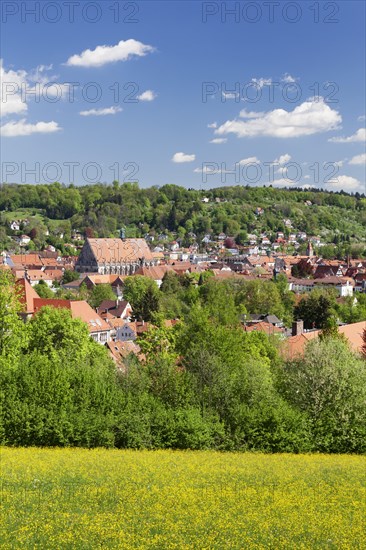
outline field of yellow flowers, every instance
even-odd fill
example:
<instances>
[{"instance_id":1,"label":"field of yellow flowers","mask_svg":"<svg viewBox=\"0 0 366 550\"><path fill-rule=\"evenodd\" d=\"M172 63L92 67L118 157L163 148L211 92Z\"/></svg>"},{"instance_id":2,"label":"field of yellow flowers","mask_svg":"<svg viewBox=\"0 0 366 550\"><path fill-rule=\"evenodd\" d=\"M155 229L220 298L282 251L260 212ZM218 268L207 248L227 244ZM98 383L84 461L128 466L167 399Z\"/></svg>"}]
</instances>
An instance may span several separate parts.
<instances>
[{"instance_id":1,"label":"field of yellow flowers","mask_svg":"<svg viewBox=\"0 0 366 550\"><path fill-rule=\"evenodd\" d=\"M1 548L80 549L114 548L123 549L274 549L312 549L316 548L351 549L366 548L365 517L366 496L365 491L366 458L361 456L329 455L275 455L202 452L60 449L16 448L1 448Z\"/></svg>"}]
</instances>

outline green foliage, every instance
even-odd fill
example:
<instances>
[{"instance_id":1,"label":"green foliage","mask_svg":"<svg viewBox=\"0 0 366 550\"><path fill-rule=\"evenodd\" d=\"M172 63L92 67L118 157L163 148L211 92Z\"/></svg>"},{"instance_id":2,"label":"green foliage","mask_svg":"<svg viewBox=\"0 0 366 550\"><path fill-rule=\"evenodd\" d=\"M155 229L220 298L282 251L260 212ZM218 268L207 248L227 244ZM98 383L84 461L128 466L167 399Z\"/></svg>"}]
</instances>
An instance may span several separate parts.
<instances>
[{"instance_id":1,"label":"green foliage","mask_svg":"<svg viewBox=\"0 0 366 550\"><path fill-rule=\"evenodd\" d=\"M54 230L64 233L65 242L70 242L71 227L83 231L91 227L96 237L114 236L120 227L125 225L128 236L143 236L148 232L174 231L188 245L191 239L190 233L195 233L200 241L208 231L216 235L222 231L234 238L238 244L245 244L248 232L285 231L283 217L290 217L295 228L310 234L329 235L329 241L336 235L338 241L332 249L323 247L322 254L336 254L343 258L349 253L352 257L366 251L362 243L366 237L366 212L364 195L351 196L341 192L328 192L316 190L290 189L276 189L272 187L239 186L216 188L202 192L173 185L140 189L137 184L125 183L117 186L101 184L78 186L54 183L45 185L3 185L0 200L0 211L6 211L6 215L0 219L0 225L6 228L8 218L27 217L32 223L26 230L36 229L35 243L37 247L47 242L61 248L61 242ZM263 208L263 214L256 217L255 212L257 207ZM201 200L204 195L209 199L209 204L202 204ZM48 237L45 231L47 227L52 229Z\"/></svg>"},{"instance_id":2,"label":"green foliage","mask_svg":"<svg viewBox=\"0 0 366 550\"><path fill-rule=\"evenodd\" d=\"M329 337L310 342L307 347L304 358L287 363L280 375L280 387L285 399L308 417L312 431L314 448L322 452L366 452L366 365L364 361L353 354L346 343L337 338L333 339Z\"/></svg>"},{"instance_id":3,"label":"green foliage","mask_svg":"<svg viewBox=\"0 0 366 550\"><path fill-rule=\"evenodd\" d=\"M20 313L22 308L19 300L19 296L16 291L14 285L14 279L11 273L6 270L0 269L0 367L9 367L14 366L19 358L22 348L26 345L27 337L24 323L20 319L18 314Z\"/></svg>"},{"instance_id":4,"label":"green foliage","mask_svg":"<svg viewBox=\"0 0 366 550\"><path fill-rule=\"evenodd\" d=\"M158 287L155 281L143 276L137 275L132 277L127 277L124 282L124 298L132 305L132 315L135 320L153 321L160 308L160 295Z\"/></svg>"},{"instance_id":5,"label":"green foliage","mask_svg":"<svg viewBox=\"0 0 366 550\"><path fill-rule=\"evenodd\" d=\"M248 307L268 306L270 297L285 296L287 283L281 279L262 289L256 286L250 288L260 292L254 299L240 281L219 282L211 277L197 285L197 277L166 278L163 298L176 298L181 305L191 300L190 307L182 308L182 320L168 329L162 321L157 328L150 328L139 341L144 359L142 363L132 353L124 362L124 370L117 373L105 348L91 339L86 325L80 319L73 319L69 310L44 307L26 324L17 317L21 307L10 275L2 269L0 278L0 443L11 445L68 446L107 446L155 449L159 448L237 450L253 450L269 452L303 452L312 450L330 452L365 452L366 362L351 352L341 338L334 338L334 325L327 324L321 339L312 342L306 349L305 358L284 364L278 351L278 340L259 332L245 332L238 321L238 312L244 298ZM160 291L149 278L126 279L126 289L135 305L151 312L151 296ZM161 312L155 315L161 321Z\"/></svg>"},{"instance_id":6,"label":"green foliage","mask_svg":"<svg viewBox=\"0 0 366 550\"><path fill-rule=\"evenodd\" d=\"M294 315L296 319L302 319L304 322L304 327L308 329L313 328L323 329L332 324L332 316L334 316L335 300L329 293L315 290L303 297L294 309Z\"/></svg>"},{"instance_id":7,"label":"green foliage","mask_svg":"<svg viewBox=\"0 0 366 550\"><path fill-rule=\"evenodd\" d=\"M116 300L116 296L110 284L99 284L94 287L92 291L88 300L90 305L94 308L98 308L104 300Z\"/></svg>"},{"instance_id":8,"label":"green foliage","mask_svg":"<svg viewBox=\"0 0 366 550\"><path fill-rule=\"evenodd\" d=\"M34 285L34 289L40 297L46 299L53 298L55 297L54 293L42 279L38 284Z\"/></svg>"},{"instance_id":9,"label":"green foliage","mask_svg":"<svg viewBox=\"0 0 366 550\"><path fill-rule=\"evenodd\" d=\"M67 268L64 272L62 279L62 283L65 284L79 279L80 278L80 274L79 273L72 270L67 270Z\"/></svg>"}]
</instances>

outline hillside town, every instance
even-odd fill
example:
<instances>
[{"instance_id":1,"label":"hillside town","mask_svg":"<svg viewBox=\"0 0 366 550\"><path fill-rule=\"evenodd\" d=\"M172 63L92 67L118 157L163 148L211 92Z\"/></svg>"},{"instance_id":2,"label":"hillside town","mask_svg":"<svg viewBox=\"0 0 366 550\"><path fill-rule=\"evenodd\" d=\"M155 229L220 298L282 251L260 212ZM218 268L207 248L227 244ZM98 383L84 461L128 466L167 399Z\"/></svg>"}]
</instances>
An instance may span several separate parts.
<instances>
[{"instance_id":1,"label":"hillside town","mask_svg":"<svg viewBox=\"0 0 366 550\"><path fill-rule=\"evenodd\" d=\"M269 238L267 234L249 235L247 245L237 245L233 237L222 233L216 236L208 234L188 248L182 246L179 238L169 240L168 234L162 233L155 238L150 235L138 239L126 238L122 229L119 238L90 238L73 231L73 245L78 254L62 256L52 245L41 251L26 250L28 242L23 235L22 253L15 253L10 250L2 251L0 258L2 268L11 271L20 290L22 305L22 316L24 320L31 318L44 306L69 309L73 318L80 318L87 324L90 335L96 342L108 347L111 356L119 367L123 368L125 358L130 352L142 357L138 343L140 336L148 330L151 323L133 317L131 304L124 298L124 282L126 278L140 276L150 279L160 288L168 272L182 276L196 275L191 284L199 284L199 276L208 273L217 281L275 281L280 276L284 276L287 283L287 290L294 294L296 300L316 289L333 291L339 303L350 298L357 305L357 296L366 292L366 259L348 258L342 261L322 258L320 238L313 236L307 236L304 232L289 234L287 239L282 231ZM268 313L255 311L241 317L243 331L261 331L282 341L283 352L289 357L303 353L305 344L321 333L315 328L305 328L302 320L294 319L291 326L285 326L284 320ZM362 335L366 325L366 320L349 324L338 321L340 333L344 334L356 352L362 349ZM89 292L101 285L108 285L114 294L114 299L104 299L94 308L85 300L77 299L80 288L86 288ZM305 254L296 253L300 243L306 243ZM19 230L20 222L11 221L11 230ZM282 252L291 244L295 250L291 255ZM180 319L165 319L165 325L177 323ZM42 297L36 292L48 288L47 297ZM68 299L59 299L60 290L68 293ZM292 221L284 220L290 226ZM315 255L314 246L319 252Z\"/></svg>"}]
</instances>

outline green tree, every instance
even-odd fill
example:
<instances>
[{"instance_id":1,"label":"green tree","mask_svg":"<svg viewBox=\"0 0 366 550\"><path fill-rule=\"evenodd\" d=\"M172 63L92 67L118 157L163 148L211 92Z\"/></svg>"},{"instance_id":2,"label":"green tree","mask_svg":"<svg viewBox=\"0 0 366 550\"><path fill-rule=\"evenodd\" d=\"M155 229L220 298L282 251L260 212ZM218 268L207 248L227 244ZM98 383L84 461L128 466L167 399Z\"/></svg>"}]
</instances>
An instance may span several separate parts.
<instances>
[{"instance_id":1,"label":"green tree","mask_svg":"<svg viewBox=\"0 0 366 550\"><path fill-rule=\"evenodd\" d=\"M94 308L98 308L102 302L102 301L107 300L116 300L116 296L110 284L99 284L94 287L91 293L89 300L89 304Z\"/></svg>"},{"instance_id":2,"label":"green tree","mask_svg":"<svg viewBox=\"0 0 366 550\"><path fill-rule=\"evenodd\" d=\"M9 270L0 269L0 365L14 366L20 355L21 351L26 345L27 340L26 335L25 325L20 318L19 315L22 309L19 292L16 290L14 277Z\"/></svg>"},{"instance_id":3,"label":"green tree","mask_svg":"<svg viewBox=\"0 0 366 550\"><path fill-rule=\"evenodd\" d=\"M42 279L39 283L34 286L34 289L41 298L47 299L54 298L54 293Z\"/></svg>"},{"instance_id":4,"label":"green tree","mask_svg":"<svg viewBox=\"0 0 366 550\"><path fill-rule=\"evenodd\" d=\"M281 376L281 391L287 400L308 416L311 424L315 449L322 452L366 452L366 364L352 352L347 344L340 339L328 337L321 340L317 339L307 345L304 357L287 363Z\"/></svg>"},{"instance_id":5,"label":"green tree","mask_svg":"<svg viewBox=\"0 0 366 550\"><path fill-rule=\"evenodd\" d=\"M68 270L66 269L63 274L62 281L63 284L65 284L79 279L80 278L80 274L79 273L72 270Z\"/></svg>"},{"instance_id":6,"label":"green tree","mask_svg":"<svg viewBox=\"0 0 366 550\"><path fill-rule=\"evenodd\" d=\"M297 319L302 319L304 322L304 327L308 329L313 328L324 329L331 323L331 319L334 314L334 310L335 300L329 295L313 291L312 293L302 298L294 309L294 317Z\"/></svg>"}]
</instances>

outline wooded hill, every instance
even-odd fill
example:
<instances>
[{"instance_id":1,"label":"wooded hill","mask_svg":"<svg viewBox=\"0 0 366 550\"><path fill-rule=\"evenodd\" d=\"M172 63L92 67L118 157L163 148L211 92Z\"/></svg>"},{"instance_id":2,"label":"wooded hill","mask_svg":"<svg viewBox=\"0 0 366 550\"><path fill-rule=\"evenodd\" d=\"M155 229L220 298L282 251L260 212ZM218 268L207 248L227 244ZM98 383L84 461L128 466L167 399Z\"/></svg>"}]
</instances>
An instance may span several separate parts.
<instances>
[{"instance_id":1,"label":"wooded hill","mask_svg":"<svg viewBox=\"0 0 366 550\"><path fill-rule=\"evenodd\" d=\"M63 232L65 242L70 242L72 230L78 230L84 233L89 229L95 236L102 237L116 236L120 228L124 225L128 237L143 236L149 233L157 237L162 232L174 233L177 238L181 238L183 245L188 246L194 237L200 238L208 233L216 235L222 232L236 238L239 245L245 241L247 233L304 231L309 235L320 235L325 242L364 242L366 238L366 197L357 193L352 195L342 192L264 187L235 186L203 190L189 189L170 184L160 187L140 188L137 183L122 183L114 182L110 185L98 184L77 187L73 185L66 186L59 183L36 185L3 184L0 194L0 242L4 239L5 233L12 235L9 225L12 220L27 218L29 222L24 231L27 235L32 227L37 227L38 239L42 240L42 235L48 228L54 237ZM285 219L291 220L292 228L286 228Z\"/></svg>"}]
</instances>

